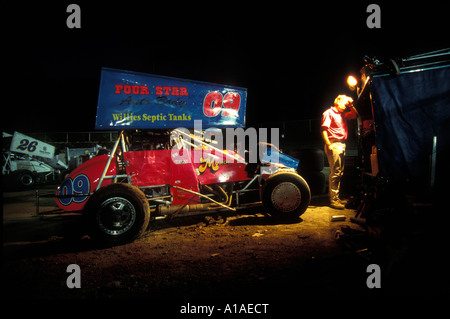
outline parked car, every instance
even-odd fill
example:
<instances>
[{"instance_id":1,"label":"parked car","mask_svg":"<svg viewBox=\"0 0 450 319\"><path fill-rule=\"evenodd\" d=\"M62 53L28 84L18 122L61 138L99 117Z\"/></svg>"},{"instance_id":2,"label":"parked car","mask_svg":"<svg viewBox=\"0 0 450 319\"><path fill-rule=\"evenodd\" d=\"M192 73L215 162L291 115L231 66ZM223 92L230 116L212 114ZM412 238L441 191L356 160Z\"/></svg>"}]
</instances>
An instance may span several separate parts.
<instances>
[{"instance_id":1,"label":"parked car","mask_svg":"<svg viewBox=\"0 0 450 319\"><path fill-rule=\"evenodd\" d=\"M264 155L259 161L250 162L235 149L218 147L205 135L205 131L192 131L194 119L203 119L206 123L224 128L242 125L245 115L245 89L201 82L170 78L117 70L103 69L96 123L98 129L124 128L109 155L100 155L85 162L70 173L57 190L56 201L59 207L66 211L83 211L90 236L97 240L111 244L123 244L133 241L145 231L150 221L159 217L169 217L184 216L223 210L234 211L240 208L265 205L267 215L276 218L297 218L307 210L311 196L309 186L296 171L299 161L284 154L271 144L261 144ZM190 129L179 129L180 124ZM181 116L175 112L181 109ZM177 94L173 100L172 92ZM126 108L126 112L117 111ZM126 83L134 83L132 87Z\"/></svg>"}]
</instances>

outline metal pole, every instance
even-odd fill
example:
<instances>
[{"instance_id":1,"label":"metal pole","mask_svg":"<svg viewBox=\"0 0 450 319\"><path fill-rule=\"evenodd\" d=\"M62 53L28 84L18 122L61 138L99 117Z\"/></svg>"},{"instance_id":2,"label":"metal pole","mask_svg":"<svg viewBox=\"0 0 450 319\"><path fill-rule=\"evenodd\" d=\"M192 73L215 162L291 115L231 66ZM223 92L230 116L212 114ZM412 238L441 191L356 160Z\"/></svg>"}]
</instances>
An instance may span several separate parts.
<instances>
[{"instance_id":1,"label":"metal pole","mask_svg":"<svg viewBox=\"0 0 450 319\"><path fill-rule=\"evenodd\" d=\"M104 169L98 184L96 190L97 191L101 186L102 182L106 175L108 169L116 151L120 141L121 141L122 135L124 131L122 130L113 148Z\"/></svg>"},{"instance_id":2,"label":"metal pole","mask_svg":"<svg viewBox=\"0 0 450 319\"><path fill-rule=\"evenodd\" d=\"M209 144L205 143L191 134L188 135L182 131L177 129L173 130L175 131L179 134L181 134L188 137L193 139L203 145L217 151L226 156L226 158L228 157L232 158L238 162L244 164L249 164L236 156L231 155L231 154L217 148ZM195 145L191 143L184 140L182 140L182 143L185 143L190 144L190 145L195 147Z\"/></svg>"},{"instance_id":3,"label":"metal pole","mask_svg":"<svg viewBox=\"0 0 450 319\"><path fill-rule=\"evenodd\" d=\"M40 216L39 215L39 189L37 188L35 189L36 201L36 217Z\"/></svg>"},{"instance_id":4,"label":"metal pole","mask_svg":"<svg viewBox=\"0 0 450 319\"><path fill-rule=\"evenodd\" d=\"M436 166L437 144L437 136L434 136L433 138L433 142L431 159L431 163L430 182L431 189L432 193L434 191L435 183Z\"/></svg>"}]
</instances>

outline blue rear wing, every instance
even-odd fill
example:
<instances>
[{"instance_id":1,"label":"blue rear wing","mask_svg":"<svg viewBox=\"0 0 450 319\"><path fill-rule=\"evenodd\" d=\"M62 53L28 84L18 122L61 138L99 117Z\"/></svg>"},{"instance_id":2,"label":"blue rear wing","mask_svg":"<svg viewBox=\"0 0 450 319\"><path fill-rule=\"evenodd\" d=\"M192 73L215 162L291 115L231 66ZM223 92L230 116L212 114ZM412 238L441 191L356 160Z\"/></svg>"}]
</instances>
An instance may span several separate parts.
<instances>
[{"instance_id":1,"label":"blue rear wing","mask_svg":"<svg viewBox=\"0 0 450 319\"><path fill-rule=\"evenodd\" d=\"M297 169L299 162L300 161L292 157L282 153L278 151L276 147L272 147L268 146L261 161L263 163L280 164L289 168Z\"/></svg>"}]
</instances>

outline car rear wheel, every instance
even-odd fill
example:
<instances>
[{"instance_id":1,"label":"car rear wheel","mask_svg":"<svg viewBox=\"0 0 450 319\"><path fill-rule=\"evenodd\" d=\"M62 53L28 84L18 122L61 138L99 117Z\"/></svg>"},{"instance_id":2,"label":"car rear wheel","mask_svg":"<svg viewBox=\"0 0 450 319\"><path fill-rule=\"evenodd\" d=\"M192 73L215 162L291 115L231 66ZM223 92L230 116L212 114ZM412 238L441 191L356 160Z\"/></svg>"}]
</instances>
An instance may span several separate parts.
<instances>
[{"instance_id":1,"label":"car rear wheel","mask_svg":"<svg viewBox=\"0 0 450 319\"><path fill-rule=\"evenodd\" d=\"M267 210L267 214L272 217L279 218L297 218L305 212L309 204L311 197L309 186L303 178L296 173L288 172L279 172L269 177L263 186L262 191L262 200L263 204Z\"/></svg>"},{"instance_id":2,"label":"car rear wheel","mask_svg":"<svg viewBox=\"0 0 450 319\"><path fill-rule=\"evenodd\" d=\"M36 183L36 175L31 172L32 171L26 170L19 170L13 172L10 177L12 182L16 189L20 190L24 190L32 188Z\"/></svg>"},{"instance_id":3,"label":"car rear wheel","mask_svg":"<svg viewBox=\"0 0 450 319\"><path fill-rule=\"evenodd\" d=\"M107 244L116 245L125 244L131 242L140 236L147 228L150 218L150 209L145 196L138 188L132 185L120 183L105 186L101 188L89 199L85 209L85 213L88 230L90 237L103 243Z\"/></svg>"}]
</instances>

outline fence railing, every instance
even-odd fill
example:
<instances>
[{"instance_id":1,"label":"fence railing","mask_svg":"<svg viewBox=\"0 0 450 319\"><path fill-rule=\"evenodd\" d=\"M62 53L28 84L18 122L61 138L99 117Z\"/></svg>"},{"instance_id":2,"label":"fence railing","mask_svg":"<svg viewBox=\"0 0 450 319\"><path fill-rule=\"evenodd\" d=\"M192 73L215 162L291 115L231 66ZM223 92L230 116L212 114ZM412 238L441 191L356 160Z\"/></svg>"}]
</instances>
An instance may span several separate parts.
<instances>
[{"instance_id":1,"label":"fence railing","mask_svg":"<svg viewBox=\"0 0 450 319\"><path fill-rule=\"evenodd\" d=\"M42 141L56 146L61 145L74 144L72 145L81 144L98 144L113 143L117 140L119 133L118 131L94 131L90 132L30 132L24 133Z\"/></svg>"},{"instance_id":2,"label":"fence railing","mask_svg":"<svg viewBox=\"0 0 450 319\"><path fill-rule=\"evenodd\" d=\"M279 137L280 147L285 150L289 150L305 148L323 148L323 142L320 133L321 119L305 119L301 120L260 123L248 125L257 128L265 127L268 128L279 128ZM92 131L90 132L23 132L26 134L35 138L56 146L68 146L77 147L77 145L92 145L99 144L107 147L113 144L117 139L120 131ZM357 142L355 125L349 122L349 138L347 144L347 150L357 149Z\"/></svg>"}]
</instances>

